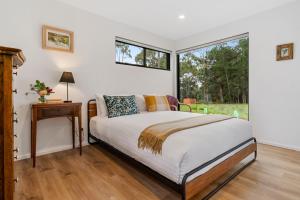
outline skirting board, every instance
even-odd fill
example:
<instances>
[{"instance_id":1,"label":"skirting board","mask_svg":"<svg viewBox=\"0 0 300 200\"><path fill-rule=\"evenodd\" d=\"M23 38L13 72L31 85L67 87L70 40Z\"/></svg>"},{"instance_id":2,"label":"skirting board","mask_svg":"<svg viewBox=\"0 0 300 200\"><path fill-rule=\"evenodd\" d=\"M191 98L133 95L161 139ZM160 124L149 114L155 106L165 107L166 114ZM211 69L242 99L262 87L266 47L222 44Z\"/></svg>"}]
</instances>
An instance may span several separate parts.
<instances>
[{"instance_id":1,"label":"skirting board","mask_svg":"<svg viewBox=\"0 0 300 200\"><path fill-rule=\"evenodd\" d=\"M258 140L258 143L262 144L269 145L277 147L291 150L300 151L300 147L288 145L280 144L275 142L271 142L262 140Z\"/></svg>"},{"instance_id":2,"label":"skirting board","mask_svg":"<svg viewBox=\"0 0 300 200\"><path fill-rule=\"evenodd\" d=\"M41 150L42 151L37 151L37 156L39 156L53 153L62 151L69 150L73 148L73 147L72 143L71 145L67 145L55 147ZM21 160L30 158L30 153L22 155L18 155L18 160ZM83 142L82 145L83 146L89 145L88 142ZM77 147L78 146L74 147L77 148Z\"/></svg>"}]
</instances>

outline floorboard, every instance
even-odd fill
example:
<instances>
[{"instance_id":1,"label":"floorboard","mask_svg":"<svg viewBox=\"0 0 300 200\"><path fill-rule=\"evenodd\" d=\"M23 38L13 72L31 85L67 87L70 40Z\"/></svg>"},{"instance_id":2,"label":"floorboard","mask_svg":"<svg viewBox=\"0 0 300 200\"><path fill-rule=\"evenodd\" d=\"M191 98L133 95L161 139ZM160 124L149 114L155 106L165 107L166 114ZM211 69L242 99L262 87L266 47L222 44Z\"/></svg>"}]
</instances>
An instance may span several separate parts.
<instances>
[{"instance_id":1,"label":"floorboard","mask_svg":"<svg viewBox=\"0 0 300 200\"><path fill-rule=\"evenodd\" d=\"M38 157L37 160L37 165L34 170L31 166L31 160L28 159L16 162L16 173L20 180L16 187L15 200L107 200L172 200L180 200L180 196L170 188L149 175L145 174L134 167L98 146L86 146L83 151L83 155L79 156L78 150L70 150ZM250 166L214 196L211 200L300 200L300 152L278 148L266 145L258 145L258 160ZM196 196L193 200L200 200L205 192ZM210 187L214 187L215 183Z\"/></svg>"}]
</instances>

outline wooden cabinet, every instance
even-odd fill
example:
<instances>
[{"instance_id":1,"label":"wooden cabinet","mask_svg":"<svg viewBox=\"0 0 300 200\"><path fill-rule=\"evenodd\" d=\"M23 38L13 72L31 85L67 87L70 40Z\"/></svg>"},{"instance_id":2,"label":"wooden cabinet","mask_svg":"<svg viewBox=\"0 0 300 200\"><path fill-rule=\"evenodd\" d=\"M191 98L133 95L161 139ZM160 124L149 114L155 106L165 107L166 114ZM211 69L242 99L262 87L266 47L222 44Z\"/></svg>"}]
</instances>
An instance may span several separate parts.
<instances>
[{"instance_id":1,"label":"wooden cabinet","mask_svg":"<svg viewBox=\"0 0 300 200\"><path fill-rule=\"evenodd\" d=\"M13 123L17 122L15 118L15 113L13 109L13 93L17 93L17 90L13 86L13 77L16 73L17 68L23 64L25 60L21 50L12 48L4 47L0 47L0 200L12 200L13 198L14 186L16 179L14 176L14 146L14 142Z\"/></svg>"}]
</instances>

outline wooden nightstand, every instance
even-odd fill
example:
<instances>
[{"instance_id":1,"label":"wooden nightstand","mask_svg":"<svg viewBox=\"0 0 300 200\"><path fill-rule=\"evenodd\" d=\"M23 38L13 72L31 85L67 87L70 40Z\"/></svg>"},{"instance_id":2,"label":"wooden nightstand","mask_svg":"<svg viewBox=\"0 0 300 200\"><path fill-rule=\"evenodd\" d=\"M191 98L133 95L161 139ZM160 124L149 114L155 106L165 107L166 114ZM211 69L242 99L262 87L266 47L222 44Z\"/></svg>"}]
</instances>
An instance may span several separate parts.
<instances>
[{"instance_id":1,"label":"wooden nightstand","mask_svg":"<svg viewBox=\"0 0 300 200\"><path fill-rule=\"evenodd\" d=\"M82 103L66 103L54 104L50 104L44 103L46 104L32 104L31 107L32 114L31 123L31 157L33 160L33 167L35 167L36 163L36 149L37 127L37 121L45 119L61 117L71 117L72 119L72 129L73 147L74 150L75 146L75 117L79 118L78 119L79 140L80 150L80 156L82 153L82 118L81 111Z\"/></svg>"}]
</instances>

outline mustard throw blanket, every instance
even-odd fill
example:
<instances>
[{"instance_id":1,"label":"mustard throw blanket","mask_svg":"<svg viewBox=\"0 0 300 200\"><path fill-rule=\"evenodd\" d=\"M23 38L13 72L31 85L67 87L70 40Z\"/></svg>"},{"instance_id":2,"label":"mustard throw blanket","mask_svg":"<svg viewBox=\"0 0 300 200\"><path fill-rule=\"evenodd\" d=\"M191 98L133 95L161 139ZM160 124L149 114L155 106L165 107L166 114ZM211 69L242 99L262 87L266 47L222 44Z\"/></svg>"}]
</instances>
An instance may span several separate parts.
<instances>
[{"instance_id":1,"label":"mustard throw blanket","mask_svg":"<svg viewBox=\"0 0 300 200\"><path fill-rule=\"evenodd\" d=\"M138 147L144 149L151 149L154 154L161 154L163 142L167 139L167 137L179 131L187 129L205 125L222 121L227 120L233 118L233 117L222 115L201 115L201 116L189 118L173 121L160 123L152 125L146 128L140 135L138 141Z\"/></svg>"}]
</instances>

